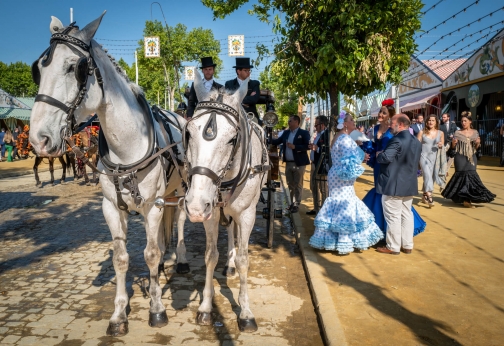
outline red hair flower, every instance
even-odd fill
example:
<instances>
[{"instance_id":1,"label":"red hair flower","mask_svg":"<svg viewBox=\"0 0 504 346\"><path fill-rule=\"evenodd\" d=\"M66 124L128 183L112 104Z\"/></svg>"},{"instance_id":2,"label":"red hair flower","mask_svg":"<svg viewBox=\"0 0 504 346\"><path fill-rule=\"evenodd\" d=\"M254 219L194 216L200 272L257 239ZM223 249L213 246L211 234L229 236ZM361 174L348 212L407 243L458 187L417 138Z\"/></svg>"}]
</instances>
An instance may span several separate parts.
<instances>
[{"instance_id":1,"label":"red hair flower","mask_svg":"<svg viewBox=\"0 0 504 346\"><path fill-rule=\"evenodd\" d=\"M382 102L382 106L393 106L394 104L394 100L392 99L386 99Z\"/></svg>"}]
</instances>

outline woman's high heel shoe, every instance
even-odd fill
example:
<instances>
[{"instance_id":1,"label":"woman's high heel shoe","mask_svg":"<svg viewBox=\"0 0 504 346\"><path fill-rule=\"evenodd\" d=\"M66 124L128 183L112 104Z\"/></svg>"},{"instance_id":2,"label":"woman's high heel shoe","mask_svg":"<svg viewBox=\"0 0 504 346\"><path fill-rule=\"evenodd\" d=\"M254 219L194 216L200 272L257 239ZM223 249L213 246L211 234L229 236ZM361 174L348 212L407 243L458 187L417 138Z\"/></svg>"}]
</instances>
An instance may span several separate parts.
<instances>
[{"instance_id":1,"label":"woman's high heel shoe","mask_svg":"<svg viewBox=\"0 0 504 346\"><path fill-rule=\"evenodd\" d=\"M464 201L463 203L464 207L468 208L472 208L472 209L476 207L470 203L472 202Z\"/></svg>"},{"instance_id":2,"label":"woman's high heel shoe","mask_svg":"<svg viewBox=\"0 0 504 346\"><path fill-rule=\"evenodd\" d=\"M432 196L432 195L427 194L427 199L429 207L430 208L432 208L434 206L434 202Z\"/></svg>"}]
</instances>

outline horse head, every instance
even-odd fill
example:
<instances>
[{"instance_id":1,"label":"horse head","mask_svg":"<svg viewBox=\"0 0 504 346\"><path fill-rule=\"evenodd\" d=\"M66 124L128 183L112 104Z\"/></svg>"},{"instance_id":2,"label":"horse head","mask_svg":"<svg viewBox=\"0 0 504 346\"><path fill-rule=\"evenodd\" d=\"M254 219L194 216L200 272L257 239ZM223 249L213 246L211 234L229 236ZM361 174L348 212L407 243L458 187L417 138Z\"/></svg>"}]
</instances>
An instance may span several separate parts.
<instances>
[{"instance_id":1,"label":"horse head","mask_svg":"<svg viewBox=\"0 0 504 346\"><path fill-rule=\"evenodd\" d=\"M60 156L65 150L65 144L62 139L62 133L68 129L73 117L79 122L102 104L103 96L102 86L98 85L101 81L97 67L92 57L93 45L93 38L105 13L87 25L81 30L72 23L65 28L59 18L53 17L50 24L51 37L50 46L32 65L32 74L34 81L40 86L31 115L30 123L31 127L30 136L30 141L38 154L44 156Z\"/></svg>"},{"instance_id":2,"label":"horse head","mask_svg":"<svg viewBox=\"0 0 504 346\"><path fill-rule=\"evenodd\" d=\"M239 157L237 149L240 145L238 137L244 135L239 132L248 131L243 125L247 123L240 104L247 93L248 85L248 80L243 83L237 91L231 94L222 90L213 89L207 92L198 71L195 76L194 88L199 102L193 117L187 124L185 130L185 141L188 170L189 187L185 199L185 207L191 222L201 222L210 219L217 202L218 190L223 180L228 180L238 174L236 164L238 160L232 160Z\"/></svg>"}]
</instances>

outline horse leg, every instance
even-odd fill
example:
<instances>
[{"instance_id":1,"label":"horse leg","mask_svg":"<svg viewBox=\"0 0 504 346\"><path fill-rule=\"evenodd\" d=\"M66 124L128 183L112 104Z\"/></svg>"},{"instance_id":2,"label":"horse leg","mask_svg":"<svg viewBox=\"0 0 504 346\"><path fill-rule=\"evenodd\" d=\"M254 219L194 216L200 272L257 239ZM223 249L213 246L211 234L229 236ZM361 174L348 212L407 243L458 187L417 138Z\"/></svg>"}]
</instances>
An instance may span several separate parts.
<instances>
[{"instance_id":1,"label":"horse leg","mask_svg":"<svg viewBox=\"0 0 504 346\"><path fill-rule=\"evenodd\" d=\"M162 236L159 243L159 246L161 253L160 261L158 267L158 273L164 272L164 255L168 250L171 240L173 229L173 207L163 207L163 229Z\"/></svg>"},{"instance_id":2,"label":"horse leg","mask_svg":"<svg viewBox=\"0 0 504 346\"><path fill-rule=\"evenodd\" d=\"M38 167L42 161L42 158L37 156L36 157L34 163L33 169L36 181L36 186L37 186L41 184L38 173Z\"/></svg>"},{"instance_id":3,"label":"horse leg","mask_svg":"<svg viewBox=\"0 0 504 346\"><path fill-rule=\"evenodd\" d=\"M227 226L228 236L228 257L226 265L224 269L223 275L230 277L235 276L236 272L235 258L236 258L235 235L237 230L237 226L236 222L231 222L229 226Z\"/></svg>"},{"instance_id":4,"label":"horse leg","mask_svg":"<svg viewBox=\"0 0 504 346\"><path fill-rule=\"evenodd\" d=\"M85 181L85 182L87 186L90 186L90 182L89 177L87 174L87 167L86 169L87 165L85 164L83 164L83 174Z\"/></svg>"},{"instance_id":5,"label":"horse leg","mask_svg":"<svg viewBox=\"0 0 504 346\"><path fill-rule=\"evenodd\" d=\"M184 208L179 208L177 211L178 215L177 222L177 226L178 238L176 251L177 255L177 263L176 272L179 274L185 274L190 272L190 268L188 262L186 258L186 250L184 238L184 227L186 218L186 214Z\"/></svg>"},{"instance_id":6,"label":"horse leg","mask_svg":"<svg viewBox=\"0 0 504 346\"><path fill-rule=\"evenodd\" d=\"M61 184L65 184L64 183L66 179L66 163L63 157L62 156L58 158L62 166L63 172L62 177L60 181Z\"/></svg>"},{"instance_id":7,"label":"horse leg","mask_svg":"<svg viewBox=\"0 0 504 346\"><path fill-rule=\"evenodd\" d=\"M112 336L125 336L128 332L128 322L126 313L126 309L128 305L129 298L126 289L126 276L129 264L129 256L126 249L127 235L127 216L125 212L120 210L108 199L104 197L102 205L103 214L111 232L113 243L113 264L116 275L116 294L114 302L115 306L114 312L110 320L106 334Z\"/></svg>"},{"instance_id":8,"label":"horse leg","mask_svg":"<svg viewBox=\"0 0 504 346\"><path fill-rule=\"evenodd\" d=\"M214 292L213 279L215 267L218 261L219 254L217 246L218 234L219 229L218 224L219 219L215 214L219 214L215 210L214 215L208 220L203 222L206 233L206 248L205 255L206 271L205 286L203 292L203 300L198 310L196 322L201 325L212 325L212 316L211 318L212 303Z\"/></svg>"},{"instance_id":9,"label":"horse leg","mask_svg":"<svg viewBox=\"0 0 504 346\"><path fill-rule=\"evenodd\" d=\"M250 309L249 303L248 292L247 279L249 263L248 256L248 246L250 234L255 221L256 211L256 206L254 204L240 214L238 225L239 229L238 236L238 250L236 260L236 266L239 274L240 280L239 303L241 307L238 324L241 332L255 332L258 328L254 316Z\"/></svg>"},{"instance_id":10,"label":"horse leg","mask_svg":"<svg viewBox=\"0 0 504 346\"><path fill-rule=\"evenodd\" d=\"M159 281L159 266L162 256L162 252L161 245L164 245L163 238L164 238L163 229L163 216L164 212L159 212L161 211L152 204L145 218L145 223L147 239L147 244L144 250L144 257L150 272L150 282L149 293L151 297L151 301L149 313L149 326L159 328L168 324L168 317L166 313L166 309L161 300L162 294L162 290Z\"/></svg>"},{"instance_id":11,"label":"horse leg","mask_svg":"<svg viewBox=\"0 0 504 346\"><path fill-rule=\"evenodd\" d=\"M47 159L49 160L49 168L51 179L51 184L54 185L55 185L54 180L54 158L50 157L52 158Z\"/></svg>"}]
</instances>

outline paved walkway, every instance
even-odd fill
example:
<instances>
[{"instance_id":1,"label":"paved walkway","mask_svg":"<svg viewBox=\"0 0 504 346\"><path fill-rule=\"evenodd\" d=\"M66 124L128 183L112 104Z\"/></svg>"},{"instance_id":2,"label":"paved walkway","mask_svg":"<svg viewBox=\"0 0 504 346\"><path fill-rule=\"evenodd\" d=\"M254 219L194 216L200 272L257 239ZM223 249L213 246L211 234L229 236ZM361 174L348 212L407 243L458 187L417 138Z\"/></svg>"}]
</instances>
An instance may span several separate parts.
<instances>
[{"instance_id":1,"label":"paved walkway","mask_svg":"<svg viewBox=\"0 0 504 346\"><path fill-rule=\"evenodd\" d=\"M226 260L227 239L226 232L221 232L218 246L220 257L214 277L215 288L214 311L214 326L200 326L194 323L205 279L204 253L205 245L204 231L201 224L188 224L185 234L191 272L186 275L174 274L172 254L166 256L165 273L161 278L163 297L169 318L169 325L159 329L150 328L147 323L149 302L148 291L148 269L144 261L145 234L141 217L132 215L129 219L128 245L130 268L127 280L130 297L129 334L121 338L106 337L105 332L114 307L115 279L111 258L113 252L109 231L102 215L100 189L73 182L63 185L34 187L33 175L0 179L0 344L37 345L100 345L119 344L136 345L141 343L156 345L319 345L323 344L299 252L287 217L277 221L273 249L266 248L265 221L259 213L250 241L249 298L260 329L252 334L240 333L237 324L239 278L228 279L221 274ZM41 174L41 179L48 182L48 172ZM259 204L258 211L265 205Z\"/></svg>"},{"instance_id":2,"label":"paved walkway","mask_svg":"<svg viewBox=\"0 0 504 346\"><path fill-rule=\"evenodd\" d=\"M314 298L322 317L322 322L329 344L370 345L502 345L504 338L504 330L502 326L504 319L504 253L502 249L504 242L504 168L498 167L498 162L488 158L479 162L478 171L483 182L497 197L493 203L479 205L474 209L467 209L441 197L439 193L434 194L436 206L430 209L419 203L420 194L414 201L414 206L427 223L426 232L414 238L415 247L412 255L391 256L378 253L373 249L360 253L353 253L348 256L339 256L331 252L314 250L306 244L313 232L313 218L304 213L312 208L309 186L309 172L306 173L303 193L306 203L294 218L296 229L309 272L309 280L313 286ZM357 196L361 199L373 186L372 170L368 169L355 185Z\"/></svg>"}]
</instances>

